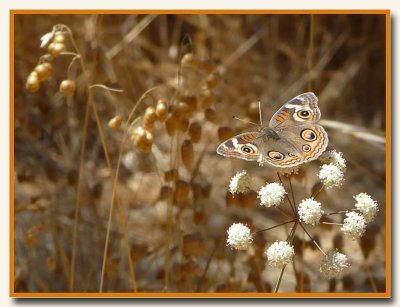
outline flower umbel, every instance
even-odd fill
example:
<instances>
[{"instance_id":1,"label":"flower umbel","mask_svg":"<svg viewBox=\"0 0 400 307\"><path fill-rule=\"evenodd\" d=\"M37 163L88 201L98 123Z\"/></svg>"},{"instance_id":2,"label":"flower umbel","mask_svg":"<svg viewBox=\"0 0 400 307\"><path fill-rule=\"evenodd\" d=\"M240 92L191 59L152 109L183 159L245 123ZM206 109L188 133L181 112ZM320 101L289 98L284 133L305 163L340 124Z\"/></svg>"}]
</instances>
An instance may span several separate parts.
<instances>
[{"instance_id":1,"label":"flower umbel","mask_svg":"<svg viewBox=\"0 0 400 307\"><path fill-rule=\"evenodd\" d=\"M368 194L364 193L361 193L353 197L356 199L356 204L355 206L361 213L367 223L373 221L378 210L378 203L371 198Z\"/></svg>"},{"instance_id":2,"label":"flower umbel","mask_svg":"<svg viewBox=\"0 0 400 307\"><path fill-rule=\"evenodd\" d=\"M261 201L261 205L268 207L276 207L281 204L284 198L287 193L284 188L282 184L274 182L266 185L260 189L258 193L258 197Z\"/></svg>"},{"instance_id":3,"label":"flower umbel","mask_svg":"<svg viewBox=\"0 0 400 307\"><path fill-rule=\"evenodd\" d=\"M324 212L321 208L321 203L318 202L311 198L303 200L299 205L298 208L298 213L301 221L305 223L313 226L318 224Z\"/></svg>"},{"instance_id":4,"label":"flower umbel","mask_svg":"<svg viewBox=\"0 0 400 307\"><path fill-rule=\"evenodd\" d=\"M326 254L322 261L320 268L320 272L329 278L333 278L337 276L340 272L349 267L350 265L347 261L347 256L335 250L336 251L331 251Z\"/></svg>"},{"instance_id":5,"label":"flower umbel","mask_svg":"<svg viewBox=\"0 0 400 307\"><path fill-rule=\"evenodd\" d=\"M318 175L320 179L324 186L328 189L332 187L336 187L341 186L344 179L344 175L340 168L334 164L324 164L323 166L322 164L320 171Z\"/></svg>"},{"instance_id":6,"label":"flower umbel","mask_svg":"<svg viewBox=\"0 0 400 307\"><path fill-rule=\"evenodd\" d=\"M332 150L330 151L325 152L320 156L319 160L324 163L327 164L333 164L337 166L342 172L344 172L346 168L346 161L343 157L343 154L340 152L335 151L337 150Z\"/></svg>"},{"instance_id":7,"label":"flower umbel","mask_svg":"<svg viewBox=\"0 0 400 307\"><path fill-rule=\"evenodd\" d=\"M270 266L279 267L281 267L290 263L291 263L295 253L294 252L294 248L288 242L284 241L277 241L271 245L267 250L266 253L268 261Z\"/></svg>"},{"instance_id":8,"label":"flower umbel","mask_svg":"<svg viewBox=\"0 0 400 307\"><path fill-rule=\"evenodd\" d=\"M227 245L228 245L238 250L245 250L251 245L252 241L252 237L249 228L241 223L235 223L230 226L230 227L227 232L228 232Z\"/></svg>"},{"instance_id":9,"label":"flower umbel","mask_svg":"<svg viewBox=\"0 0 400 307\"><path fill-rule=\"evenodd\" d=\"M229 186L229 190L232 194L239 193L245 193L249 191L250 189L251 181L251 177L248 175L246 170L242 170L241 172L236 173L236 175L232 177Z\"/></svg>"},{"instance_id":10,"label":"flower umbel","mask_svg":"<svg viewBox=\"0 0 400 307\"><path fill-rule=\"evenodd\" d=\"M366 225L366 222L362 215L359 214L355 212L347 212L346 215L347 216L344 220L344 223L341 229L344 233L348 235L354 240L358 239L359 238L364 234Z\"/></svg>"}]
</instances>

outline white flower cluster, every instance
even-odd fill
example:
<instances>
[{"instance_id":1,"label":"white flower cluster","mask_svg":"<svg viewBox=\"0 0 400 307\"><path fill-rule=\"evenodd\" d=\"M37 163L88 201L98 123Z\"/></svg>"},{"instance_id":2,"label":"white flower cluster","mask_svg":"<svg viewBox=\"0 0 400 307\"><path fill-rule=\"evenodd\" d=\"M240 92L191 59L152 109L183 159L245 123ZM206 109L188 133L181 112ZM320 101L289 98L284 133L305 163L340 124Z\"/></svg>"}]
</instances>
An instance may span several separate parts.
<instances>
[{"instance_id":1,"label":"white flower cluster","mask_svg":"<svg viewBox=\"0 0 400 307\"><path fill-rule=\"evenodd\" d=\"M354 240L360 238L365 232L366 227L369 222L373 221L378 210L378 203L371 198L372 197L365 193L360 193L353 197L356 201L355 207L360 213L352 211L346 213L346 217L341 228L344 234L348 235Z\"/></svg>"},{"instance_id":2,"label":"white flower cluster","mask_svg":"<svg viewBox=\"0 0 400 307\"><path fill-rule=\"evenodd\" d=\"M252 238L251 233L249 228L241 223L235 223L230 226L230 227L227 232L228 233L227 244L229 246L230 246L235 249L240 250L246 250L250 246L252 242Z\"/></svg>"},{"instance_id":3,"label":"white flower cluster","mask_svg":"<svg viewBox=\"0 0 400 307\"><path fill-rule=\"evenodd\" d=\"M344 174L340 169L339 167L334 164L323 164L321 167L320 171L318 176L323 184L327 189L334 187L338 187L341 186L344 180Z\"/></svg>"},{"instance_id":4,"label":"white flower cluster","mask_svg":"<svg viewBox=\"0 0 400 307\"><path fill-rule=\"evenodd\" d=\"M346 169L346 161L343 157L342 153L341 153L334 150L323 153L319 159L321 162L326 163L321 166L320 171L318 175L325 188L329 189L329 188L341 186L344 180L344 173Z\"/></svg>"},{"instance_id":5,"label":"white flower cluster","mask_svg":"<svg viewBox=\"0 0 400 307\"><path fill-rule=\"evenodd\" d=\"M292 175L299 174L299 167L297 166L293 166L295 167L289 167L281 168L277 171L281 174L284 175L289 175L294 174Z\"/></svg>"},{"instance_id":6,"label":"white flower cluster","mask_svg":"<svg viewBox=\"0 0 400 307\"><path fill-rule=\"evenodd\" d=\"M277 241L271 245L266 251L266 255L270 266L278 267L282 267L287 264L291 263L295 253L294 252L294 248L288 242L284 241Z\"/></svg>"},{"instance_id":7,"label":"white flower cluster","mask_svg":"<svg viewBox=\"0 0 400 307\"><path fill-rule=\"evenodd\" d=\"M333 150L325 152L320 156L319 160L324 163L327 164L332 164L336 165L343 173L346 169L346 161L343 157L343 154L340 152L335 151L337 150Z\"/></svg>"},{"instance_id":8,"label":"white flower cluster","mask_svg":"<svg viewBox=\"0 0 400 307\"><path fill-rule=\"evenodd\" d=\"M251 181L251 177L248 175L246 170L242 170L241 172L236 173L236 175L232 177L230 181L229 188L230 193L234 194L237 193L245 193L249 191L250 189Z\"/></svg>"},{"instance_id":9,"label":"white flower cluster","mask_svg":"<svg viewBox=\"0 0 400 307\"><path fill-rule=\"evenodd\" d=\"M355 212L347 212L346 215L346 219L345 217L343 225L341 228L344 234L348 235L354 240L358 239L359 238L364 234L366 225L365 218L364 220L363 216Z\"/></svg>"},{"instance_id":10,"label":"white flower cluster","mask_svg":"<svg viewBox=\"0 0 400 307\"><path fill-rule=\"evenodd\" d=\"M375 217L375 216L378 210L379 211L378 207L378 203L371 198L368 194L364 193L361 193L355 196L354 196L356 203L355 207L359 210L362 215L367 223L372 222Z\"/></svg>"},{"instance_id":11,"label":"white flower cluster","mask_svg":"<svg viewBox=\"0 0 400 307\"><path fill-rule=\"evenodd\" d=\"M270 183L261 188L258 193L258 197L262 206L271 207L276 207L280 205L284 198L287 193L284 188L282 184L273 182L275 183Z\"/></svg>"},{"instance_id":12,"label":"white flower cluster","mask_svg":"<svg viewBox=\"0 0 400 307\"><path fill-rule=\"evenodd\" d=\"M320 272L326 276L326 277L331 278L335 277L342 271L350 266L349 262L348 264L347 256L335 250L336 251L331 251L325 255L325 256L322 261L320 268Z\"/></svg>"},{"instance_id":13,"label":"white flower cluster","mask_svg":"<svg viewBox=\"0 0 400 307\"><path fill-rule=\"evenodd\" d=\"M301 221L307 224L314 226L318 224L324 212L321 208L321 203L318 202L311 198L303 200L299 205L298 208L298 213Z\"/></svg>"}]
</instances>

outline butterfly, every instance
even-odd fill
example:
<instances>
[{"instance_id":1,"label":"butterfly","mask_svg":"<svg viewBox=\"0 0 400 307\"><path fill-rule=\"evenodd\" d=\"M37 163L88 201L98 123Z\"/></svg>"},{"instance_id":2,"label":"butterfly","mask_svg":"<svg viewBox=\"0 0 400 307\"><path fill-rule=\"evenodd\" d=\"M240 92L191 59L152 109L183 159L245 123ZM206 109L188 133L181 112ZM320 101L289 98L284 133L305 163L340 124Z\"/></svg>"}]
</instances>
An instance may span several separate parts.
<instances>
[{"instance_id":1,"label":"butterfly","mask_svg":"<svg viewBox=\"0 0 400 307\"><path fill-rule=\"evenodd\" d=\"M328 144L328 136L323 127L317 124L321 116L321 113L318 106L318 99L312 91L298 95L284 104L272 117L267 128L261 126L258 132L249 132L237 135L225 141L218 146L217 153L226 157L233 157L251 161L257 161L260 165L269 164L276 167L292 167L317 159L325 150Z\"/></svg>"}]
</instances>

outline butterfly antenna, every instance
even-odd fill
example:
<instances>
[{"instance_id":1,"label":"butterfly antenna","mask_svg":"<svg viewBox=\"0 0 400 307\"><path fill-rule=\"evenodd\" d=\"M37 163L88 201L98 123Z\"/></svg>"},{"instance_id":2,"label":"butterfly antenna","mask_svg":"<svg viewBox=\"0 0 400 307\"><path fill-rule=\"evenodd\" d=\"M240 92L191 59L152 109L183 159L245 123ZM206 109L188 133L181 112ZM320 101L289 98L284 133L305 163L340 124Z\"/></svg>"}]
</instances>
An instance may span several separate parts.
<instances>
[{"instance_id":1,"label":"butterfly antenna","mask_svg":"<svg viewBox=\"0 0 400 307\"><path fill-rule=\"evenodd\" d=\"M235 119L241 121L245 123L253 124L254 125L258 127L258 128L262 128L261 127L259 124L246 120L239 118L235 116L232 117Z\"/></svg>"},{"instance_id":2,"label":"butterfly antenna","mask_svg":"<svg viewBox=\"0 0 400 307\"><path fill-rule=\"evenodd\" d=\"M258 101L259 105L259 110L260 122L260 126L262 126L263 125L262 120L261 105L261 100L260 97Z\"/></svg>"}]
</instances>

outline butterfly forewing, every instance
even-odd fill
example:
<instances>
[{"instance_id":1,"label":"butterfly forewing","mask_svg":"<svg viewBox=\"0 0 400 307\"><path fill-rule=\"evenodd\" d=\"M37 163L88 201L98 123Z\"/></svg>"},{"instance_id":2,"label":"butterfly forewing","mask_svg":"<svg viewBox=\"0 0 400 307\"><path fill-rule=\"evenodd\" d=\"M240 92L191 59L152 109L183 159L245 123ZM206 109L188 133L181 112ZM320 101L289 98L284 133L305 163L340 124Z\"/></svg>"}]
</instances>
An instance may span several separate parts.
<instances>
[{"instance_id":1,"label":"butterfly forewing","mask_svg":"<svg viewBox=\"0 0 400 307\"><path fill-rule=\"evenodd\" d=\"M234 157L251 161L256 161L259 155L262 142L263 134L259 132L249 132L247 133L240 134L232 138L227 140L218 146L217 151L218 154L228 157Z\"/></svg>"},{"instance_id":2,"label":"butterfly forewing","mask_svg":"<svg viewBox=\"0 0 400 307\"><path fill-rule=\"evenodd\" d=\"M297 96L286 103L273 115L269 123L269 128L281 129L285 127L291 126L295 126L301 124L305 122L315 122L319 120L321 115L320 111L318 107L318 100L314 93L308 92L309 93L304 93Z\"/></svg>"}]
</instances>

